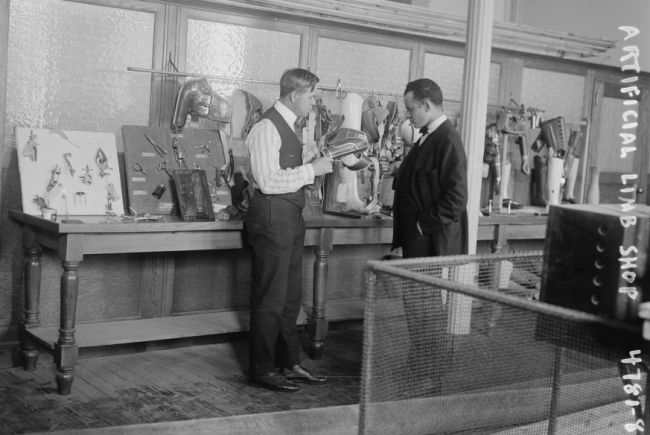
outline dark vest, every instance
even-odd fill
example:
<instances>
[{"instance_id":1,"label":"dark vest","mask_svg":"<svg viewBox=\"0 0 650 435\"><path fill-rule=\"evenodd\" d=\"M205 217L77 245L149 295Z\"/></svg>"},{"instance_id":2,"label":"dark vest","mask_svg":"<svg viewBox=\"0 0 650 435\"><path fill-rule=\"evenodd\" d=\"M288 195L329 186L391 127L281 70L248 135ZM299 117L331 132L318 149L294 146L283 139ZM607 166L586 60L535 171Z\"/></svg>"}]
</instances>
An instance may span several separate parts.
<instances>
[{"instance_id":1,"label":"dark vest","mask_svg":"<svg viewBox=\"0 0 650 435\"><path fill-rule=\"evenodd\" d=\"M281 138L281 146L279 154L279 164L282 169L294 168L303 165L302 154L302 146L292 126L289 126L279 112L273 106L263 114L262 119L267 118L274 124ZM305 204L305 200L304 187L302 187L295 192L282 194L266 195L269 197L278 197L290 201L302 209Z\"/></svg>"}]
</instances>

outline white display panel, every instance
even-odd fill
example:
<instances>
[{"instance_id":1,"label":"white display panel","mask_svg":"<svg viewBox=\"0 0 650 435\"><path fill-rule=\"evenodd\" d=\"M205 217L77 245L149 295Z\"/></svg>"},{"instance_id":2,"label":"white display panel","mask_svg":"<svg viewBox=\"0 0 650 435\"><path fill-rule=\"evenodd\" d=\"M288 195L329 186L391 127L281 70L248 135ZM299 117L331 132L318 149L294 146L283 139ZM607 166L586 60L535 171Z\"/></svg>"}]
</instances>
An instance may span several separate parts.
<instances>
[{"instance_id":1,"label":"white display panel","mask_svg":"<svg viewBox=\"0 0 650 435\"><path fill-rule=\"evenodd\" d=\"M121 182L115 137L114 133L16 127L16 142L20 175L23 211L28 214L41 215L41 208L36 200L40 198L60 216L71 215L102 215L108 212L120 215L124 213Z\"/></svg>"}]
</instances>

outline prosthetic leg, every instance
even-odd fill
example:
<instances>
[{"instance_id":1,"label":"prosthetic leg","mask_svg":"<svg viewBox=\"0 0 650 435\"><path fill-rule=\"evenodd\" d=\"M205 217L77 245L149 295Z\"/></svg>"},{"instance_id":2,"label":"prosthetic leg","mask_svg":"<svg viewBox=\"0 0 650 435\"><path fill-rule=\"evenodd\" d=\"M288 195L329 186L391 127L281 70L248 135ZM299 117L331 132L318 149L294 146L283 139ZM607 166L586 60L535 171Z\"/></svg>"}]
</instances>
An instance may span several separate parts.
<instances>
[{"instance_id":1,"label":"prosthetic leg","mask_svg":"<svg viewBox=\"0 0 650 435\"><path fill-rule=\"evenodd\" d=\"M574 193L577 176L580 163L580 158L577 149L576 142L581 133L577 130L572 130L569 138L568 153L565 162L565 167L566 181L563 201L570 203L575 203Z\"/></svg>"},{"instance_id":2,"label":"prosthetic leg","mask_svg":"<svg viewBox=\"0 0 650 435\"><path fill-rule=\"evenodd\" d=\"M556 205L560 203L560 196L561 180L564 169L564 159L557 157L549 157L548 164L547 184L548 190L548 205Z\"/></svg>"},{"instance_id":3,"label":"prosthetic leg","mask_svg":"<svg viewBox=\"0 0 650 435\"><path fill-rule=\"evenodd\" d=\"M531 184L531 205L545 207L548 203L546 192L547 182L547 166L542 156L536 154L533 159L533 164Z\"/></svg>"}]
</instances>

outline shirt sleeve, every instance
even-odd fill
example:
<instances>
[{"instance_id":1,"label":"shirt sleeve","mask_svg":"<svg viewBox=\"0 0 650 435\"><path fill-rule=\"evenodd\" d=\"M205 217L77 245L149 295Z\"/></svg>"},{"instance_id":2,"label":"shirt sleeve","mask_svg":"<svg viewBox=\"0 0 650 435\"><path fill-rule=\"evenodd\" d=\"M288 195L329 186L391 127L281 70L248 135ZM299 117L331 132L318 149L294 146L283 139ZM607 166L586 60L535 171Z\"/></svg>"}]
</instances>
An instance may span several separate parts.
<instances>
[{"instance_id":1,"label":"shirt sleeve","mask_svg":"<svg viewBox=\"0 0 650 435\"><path fill-rule=\"evenodd\" d=\"M246 140L246 144L250 154L252 172L257 186L263 193L272 194L293 193L305 185L313 183L314 177L314 168L310 163L293 168L281 169L280 164L280 158L281 138L278 131L270 120L264 118L252 128Z\"/></svg>"}]
</instances>

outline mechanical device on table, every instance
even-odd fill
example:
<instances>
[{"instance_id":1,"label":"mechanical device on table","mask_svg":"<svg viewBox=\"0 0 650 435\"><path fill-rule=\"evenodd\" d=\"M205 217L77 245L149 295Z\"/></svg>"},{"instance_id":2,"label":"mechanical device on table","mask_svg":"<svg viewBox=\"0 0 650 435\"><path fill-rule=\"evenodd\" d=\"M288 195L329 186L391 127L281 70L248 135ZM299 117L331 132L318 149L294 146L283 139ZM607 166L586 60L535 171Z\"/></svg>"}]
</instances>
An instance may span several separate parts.
<instances>
[{"instance_id":1,"label":"mechanical device on table","mask_svg":"<svg viewBox=\"0 0 650 435\"><path fill-rule=\"evenodd\" d=\"M323 210L328 213L352 217L377 216L382 213L390 214L392 209L392 177L385 177L380 167L380 160L393 161L401 160L404 150L400 126L402 122L398 113L397 101L390 101L384 106L374 94L365 99L354 93L341 92L336 94L341 105L342 126L356 131L360 130L365 133L368 143L366 153L343 157L334 167L334 172L325 177L324 201Z\"/></svg>"}]
</instances>

